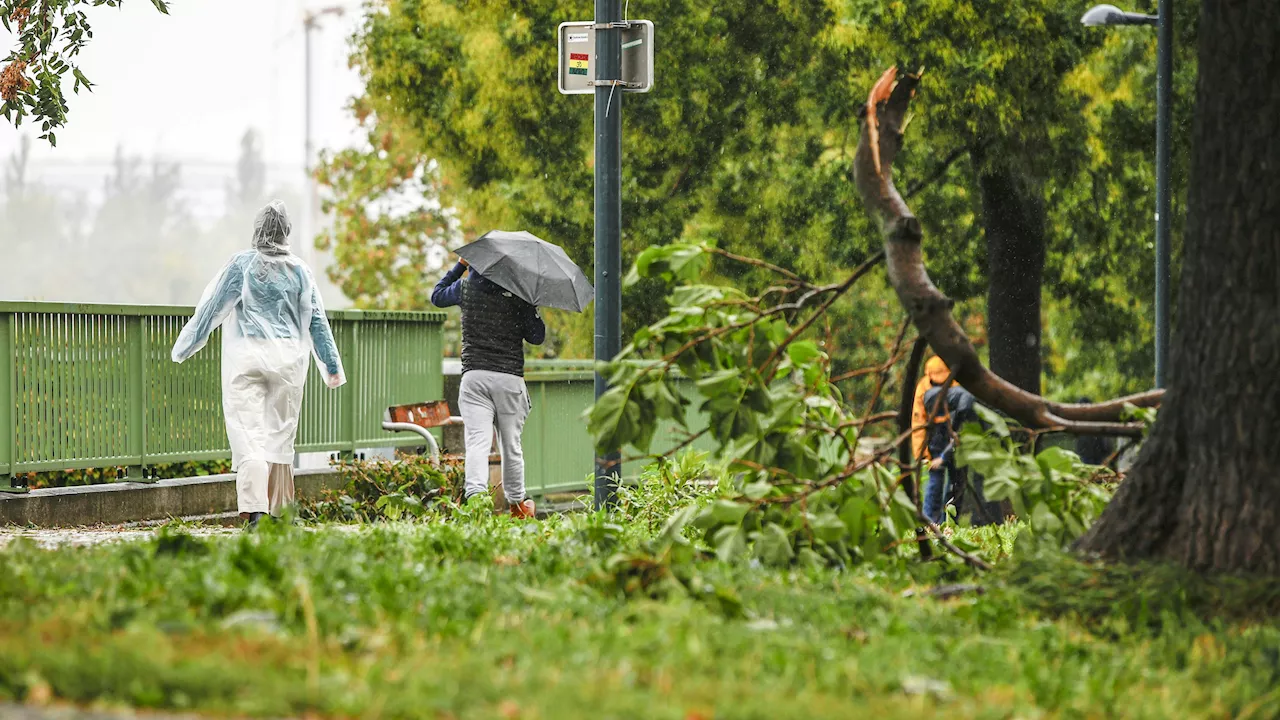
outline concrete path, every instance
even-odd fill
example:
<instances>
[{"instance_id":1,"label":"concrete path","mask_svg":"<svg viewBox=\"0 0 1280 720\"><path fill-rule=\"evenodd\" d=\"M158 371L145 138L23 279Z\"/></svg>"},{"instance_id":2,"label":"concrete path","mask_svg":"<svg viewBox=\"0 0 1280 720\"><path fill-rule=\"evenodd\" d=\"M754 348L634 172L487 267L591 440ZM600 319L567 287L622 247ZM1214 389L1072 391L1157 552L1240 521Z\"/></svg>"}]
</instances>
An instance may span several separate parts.
<instances>
[{"instance_id":1,"label":"concrete path","mask_svg":"<svg viewBox=\"0 0 1280 720\"><path fill-rule=\"evenodd\" d=\"M47 706L43 707L7 704L0 703L0 720L194 720L199 716L165 713L137 712L124 710L116 711L107 711L89 710L65 706Z\"/></svg>"},{"instance_id":2,"label":"concrete path","mask_svg":"<svg viewBox=\"0 0 1280 720\"><path fill-rule=\"evenodd\" d=\"M135 542L149 539L160 531L161 523L69 528L21 528L0 526L0 551L21 537L30 539L43 548L84 547L115 542ZM245 531L238 526L203 524L192 524L184 528L184 532L195 537L231 537ZM320 525L299 525L306 532L326 531L331 532L355 533L377 526L368 524L327 524ZM6 720L1 713L0 720Z\"/></svg>"},{"instance_id":3,"label":"concrete path","mask_svg":"<svg viewBox=\"0 0 1280 720\"><path fill-rule=\"evenodd\" d=\"M4 548L18 538L28 538L44 548L53 548L67 546L76 546L80 547L113 542L128 542L148 539L158 532L159 526L120 525L76 528L22 528L0 527L0 548ZM232 535L240 531L236 528L213 526L191 526L185 531L194 536L205 537ZM0 720L4 719L4 715L0 713Z\"/></svg>"}]
</instances>

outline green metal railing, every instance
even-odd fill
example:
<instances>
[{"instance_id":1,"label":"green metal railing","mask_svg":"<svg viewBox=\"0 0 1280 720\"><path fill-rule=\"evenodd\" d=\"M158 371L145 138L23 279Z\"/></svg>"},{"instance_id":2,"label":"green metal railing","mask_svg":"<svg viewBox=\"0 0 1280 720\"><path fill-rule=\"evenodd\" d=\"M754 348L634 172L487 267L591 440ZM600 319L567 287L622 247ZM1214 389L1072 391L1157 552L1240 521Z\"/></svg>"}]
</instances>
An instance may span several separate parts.
<instances>
[{"instance_id":1,"label":"green metal railing","mask_svg":"<svg viewBox=\"0 0 1280 720\"><path fill-rule=\"evenodd\" d=\"M150 465L230 457L223 419L220 386L221 339L217 334L201 352L180 366L170 361L170 349L194 308L47 303L0 303L0 490L10 488L12 474L100 467L140 468ZM337 451L418 444L413 438L385 433L381 427L382 414L387 406L442 398L443 312L333 311L329 315L349 382L337 391L328 391L316 371L309 372L297 444L298 452Z\"/></svg>"},{"instance_id":2,"label":"green metal railing","mask_svg":"<svg viewBox=\"0 0 1280 720\"><path fill-rule=\"evenodd\" d=\"M532 400L532 409L525 426L523 444L528 492L535 495L580 490L589 487L594 470L594 447L583 413L594 403L594 376L591 364L578 361L531 361L526 364L525 380ZM661 424L650 451L660 453L672 449L687 439L687 434L673 423ZM695 432L706 426L707 419L698 412L696 402L687 415L688 426ZM712 446L710 439L705 436L693 442L689 447L706 450ZM633 463L623 471L634 474L640 469L639 463Z\"/></svg>"}]
</instances>

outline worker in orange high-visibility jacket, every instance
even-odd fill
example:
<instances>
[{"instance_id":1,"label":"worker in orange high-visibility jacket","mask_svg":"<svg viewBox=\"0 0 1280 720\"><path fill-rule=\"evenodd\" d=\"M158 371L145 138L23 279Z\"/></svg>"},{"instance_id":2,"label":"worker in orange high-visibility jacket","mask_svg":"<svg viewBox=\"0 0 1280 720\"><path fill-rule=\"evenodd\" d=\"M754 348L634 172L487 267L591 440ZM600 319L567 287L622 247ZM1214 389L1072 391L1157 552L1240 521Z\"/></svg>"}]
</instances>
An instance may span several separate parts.
<instances>
[{"instance_id":1,"label":"worker in orange high-visibility jacket","mask_svg":"<svg viewBox=\"0 0 1280 720\"><path fill-rule=\"evenodd\" d=\"M930 423L929 415L930 409L925 407L924 396L927 391L946 382L951 371L941 358L934 356L928 359L925 365L925 373L916 386L912 414L912 439L913 457L917 462L929 458L927 443L927 427Z\"/></svg>"}]
</instances>

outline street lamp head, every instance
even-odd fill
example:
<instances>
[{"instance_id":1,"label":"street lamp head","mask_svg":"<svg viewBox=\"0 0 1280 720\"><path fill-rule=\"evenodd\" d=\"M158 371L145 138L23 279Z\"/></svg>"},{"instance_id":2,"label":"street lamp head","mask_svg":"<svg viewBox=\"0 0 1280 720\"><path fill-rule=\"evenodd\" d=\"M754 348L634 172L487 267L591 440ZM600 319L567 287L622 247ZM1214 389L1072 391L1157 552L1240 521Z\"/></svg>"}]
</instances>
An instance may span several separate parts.
<instances>
[{"instance_id":1,"label":"street lamp head","mask_svg":"<svg viewBox=\"0 0 1280 720\"><path fill-rule=\"evenodd\" d=\"M308 27L314 27L320 17L327 15L342 16L345 14L347 8L343 6L331 6L318 9L304 11L304 25Z\"/></svg>"},{"instance_id":2,"label":"street lamp head","mask_svg":"<svg viewBox=\"0 0 1280 720\"><path fill-rule=\"evenodd\" d=\"M1103 4L1094 6L1082 16L1081 21L1083 25L1091 27L1123 25L1155 25L1157 21L1157 16L1126 12L1112 5Z\"/></svg>"},{"instance_id":3,"label":"street lamp head","mask_svg":"<svg viewBox=\"0 0 1280 720\"><path fill-rule=\"evenodd\" d=\"M1083 25L1091 27L1105 26L1115 24L1119 24L1112 19L1118 17L1123 17L1123 11L1112 5L1103 4L1092 7L1082 16L1081 21Z\"/></svg>"}]
</instances>

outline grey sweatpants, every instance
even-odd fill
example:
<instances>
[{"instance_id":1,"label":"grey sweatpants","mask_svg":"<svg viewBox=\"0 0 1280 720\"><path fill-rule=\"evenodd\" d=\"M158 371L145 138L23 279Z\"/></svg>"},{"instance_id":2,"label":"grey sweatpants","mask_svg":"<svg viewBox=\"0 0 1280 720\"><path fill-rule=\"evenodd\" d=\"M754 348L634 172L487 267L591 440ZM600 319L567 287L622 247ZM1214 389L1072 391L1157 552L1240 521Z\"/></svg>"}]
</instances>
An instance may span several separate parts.
<instances>
[{"instance_id":1,"label":"grey sweatpants","mask_svg":"<svg viewBox=\"0 0 1280 720\"><path fill-rule=\"evenodd\" d=\"M494 428L497 428L502 459L503 490L506 501L513 505L525 499L525 480L521 436L531 405L524 379L516 375L478 370L464 372L459 389L459 406L464 423L466 450L465 475L465 493L467 497L488 490L489 458Z\"/></svg>"}]
</instances>

